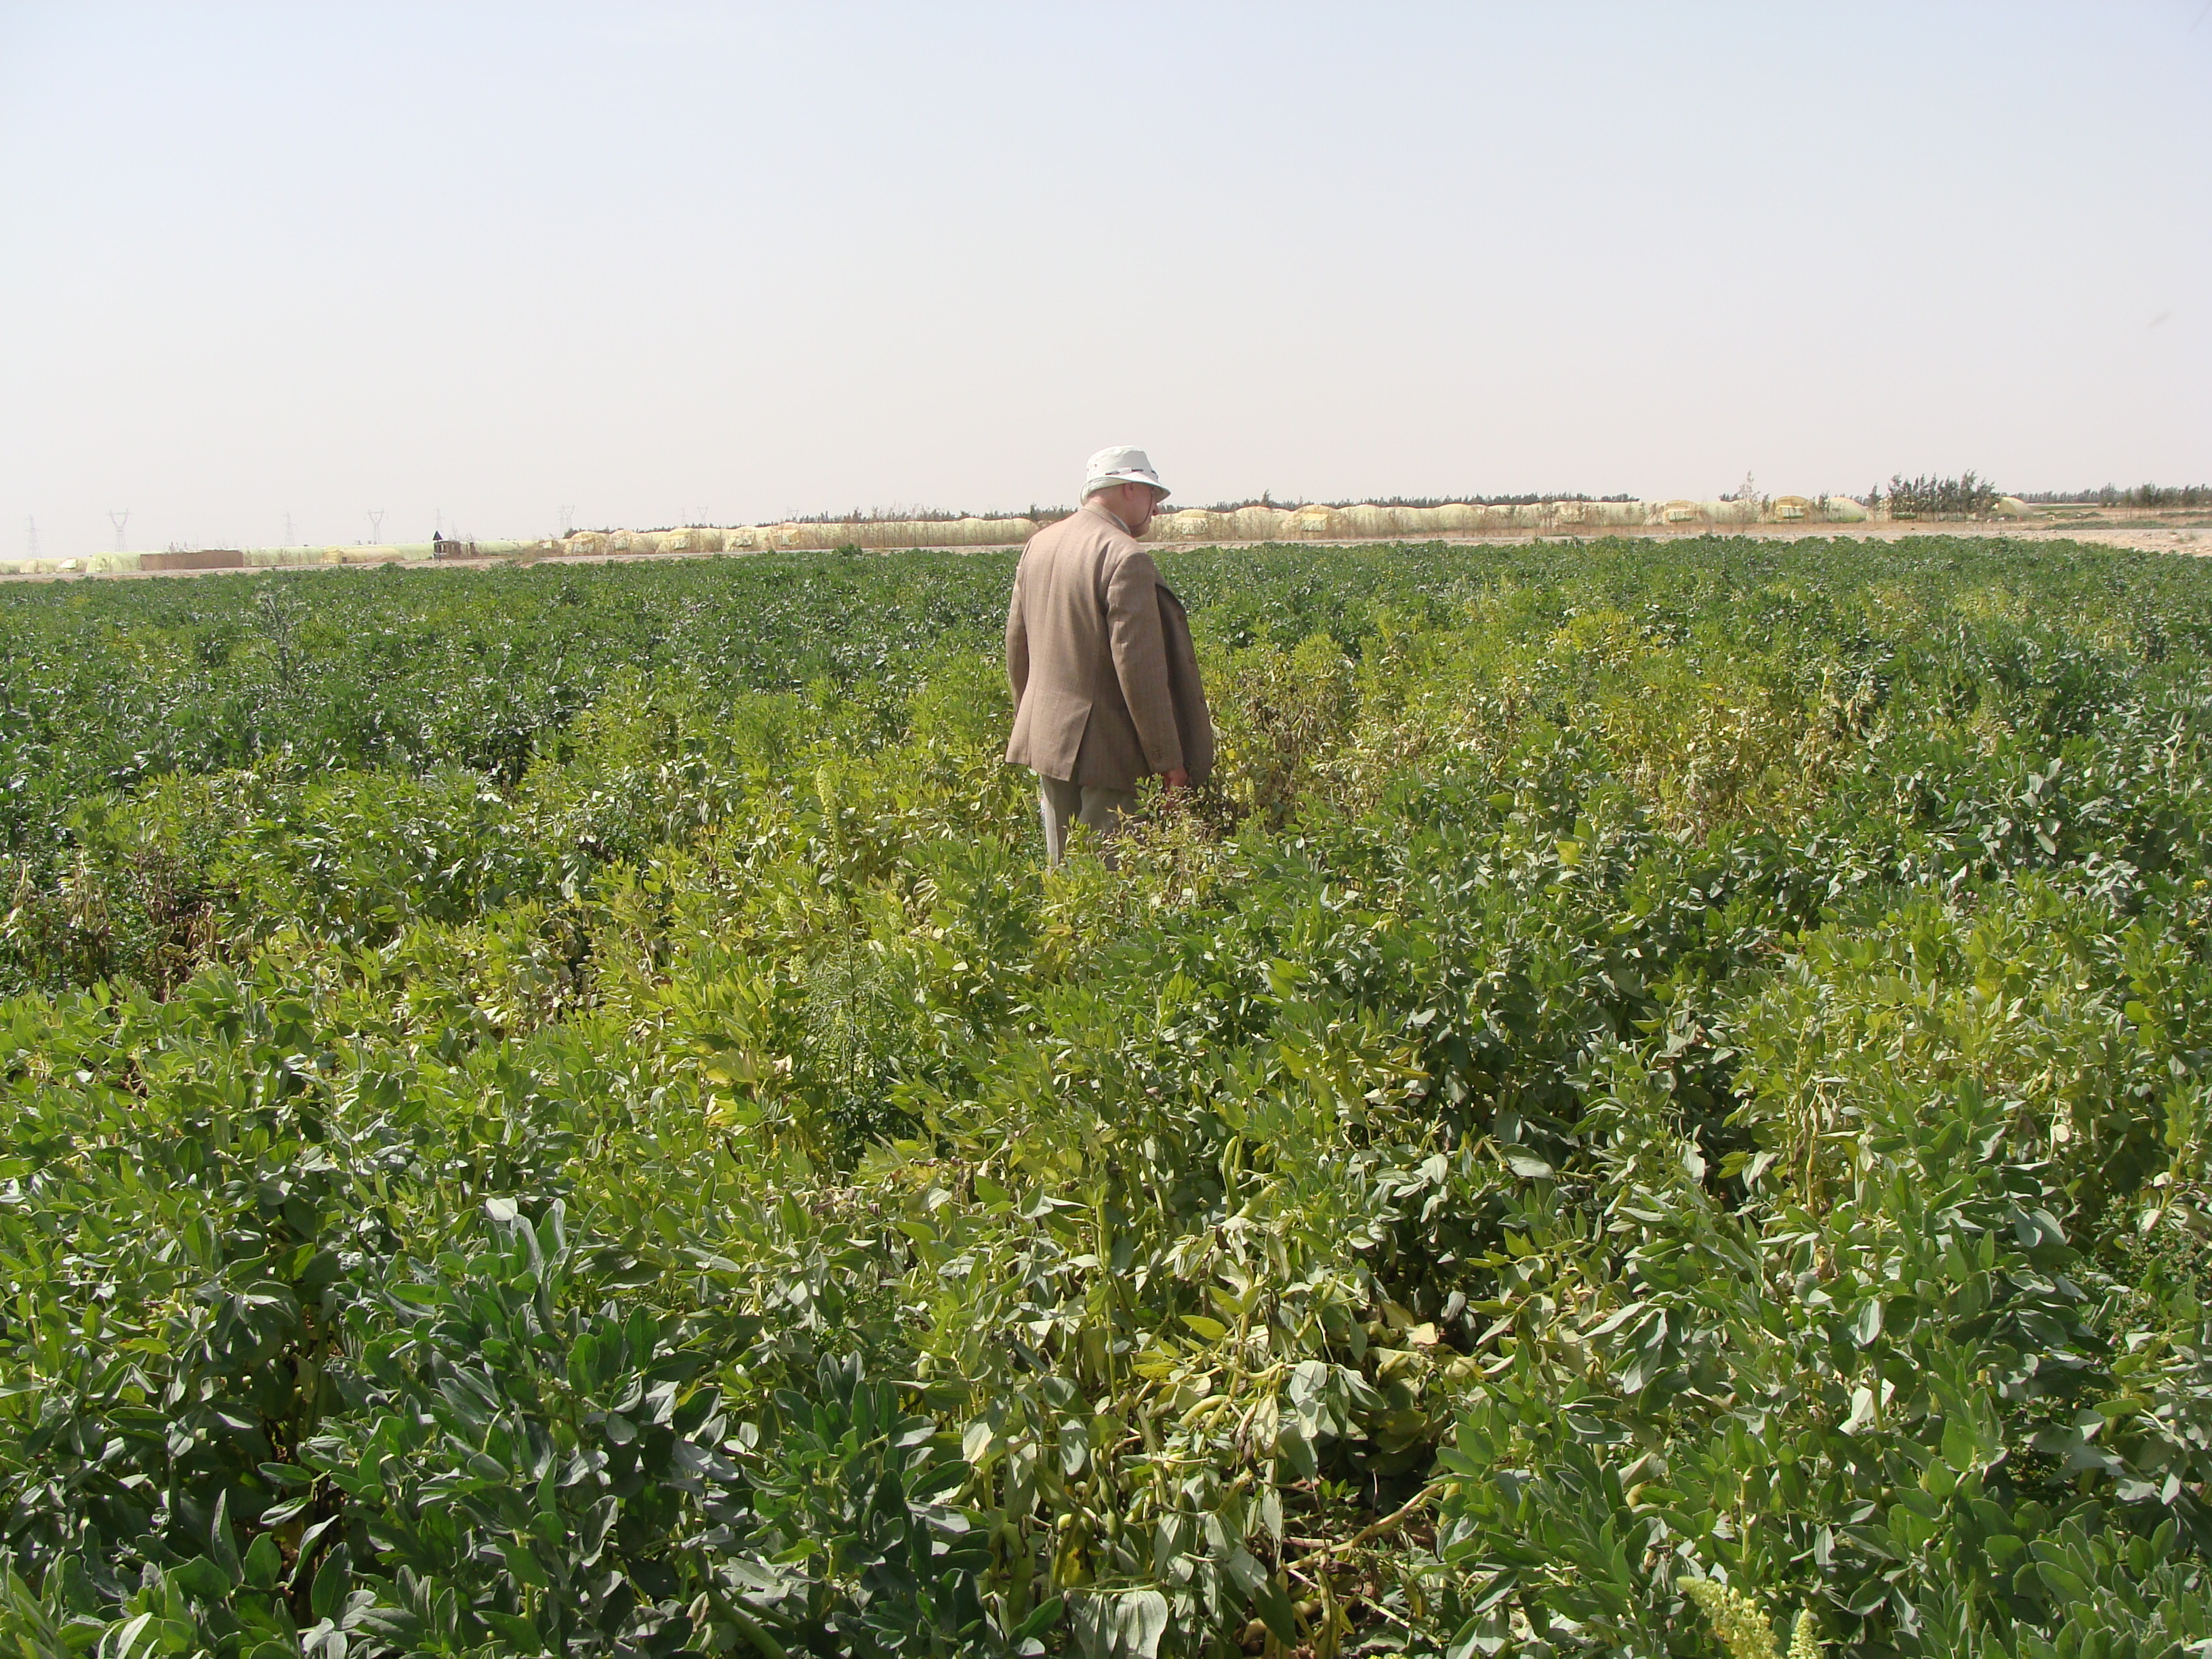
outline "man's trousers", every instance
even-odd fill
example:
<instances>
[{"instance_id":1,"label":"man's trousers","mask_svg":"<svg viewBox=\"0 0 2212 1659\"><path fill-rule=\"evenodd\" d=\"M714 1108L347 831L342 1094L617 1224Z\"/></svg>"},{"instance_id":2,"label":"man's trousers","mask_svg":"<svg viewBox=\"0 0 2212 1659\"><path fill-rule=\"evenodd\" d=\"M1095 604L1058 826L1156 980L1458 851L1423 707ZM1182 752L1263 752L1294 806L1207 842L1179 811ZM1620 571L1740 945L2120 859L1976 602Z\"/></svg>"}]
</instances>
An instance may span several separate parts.
<instances>
[{"instance_id":1,"label":"man's trousers","mask_svg":"<svg viewBox=\"0 0 2212 1659\"><path fill-rule=\"evenodd\" d=\"M1064 857L1069 824L1079 823L1097 832L1102 842L1099 856L1110 866L1115 860L1109 841L1119 829L1121 818L1135 810L1138 796L1134 789L1081 786L1039 775L1039 797L1048 860L1056 866Z\"/></svg>"}]
</instances>

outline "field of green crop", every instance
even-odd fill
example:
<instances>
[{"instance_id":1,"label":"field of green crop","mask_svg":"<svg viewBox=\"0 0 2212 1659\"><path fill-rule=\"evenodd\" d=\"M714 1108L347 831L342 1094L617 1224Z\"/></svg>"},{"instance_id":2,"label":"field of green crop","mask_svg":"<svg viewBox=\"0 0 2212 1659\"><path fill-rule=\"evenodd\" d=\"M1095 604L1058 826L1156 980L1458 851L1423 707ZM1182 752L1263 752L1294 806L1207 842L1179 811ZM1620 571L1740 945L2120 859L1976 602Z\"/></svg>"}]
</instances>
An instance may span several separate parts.
<instances>
[{"instance_id":1,"label":"field of green crop","mask_svg":"<svg viewBox=\"0 0 2212 1659\"><path fill-rule=\"evenodd\" d=\"M1930 539L1174 553L1224 733L1217 791L1145 822L1115 873L1085 854L1048 874L1025 779L998 761L1009 712L996 651L1012 555L775 556L653 567L307 574L0 591L0 822L11 890L0 936L0 1637L15 1654L745 1656L1721 1655L1684 1580L1723 1579L1838 1656L2132 1659L2212 1654L2212 566L2101 549Z\"/></svg>"}]
</instances>

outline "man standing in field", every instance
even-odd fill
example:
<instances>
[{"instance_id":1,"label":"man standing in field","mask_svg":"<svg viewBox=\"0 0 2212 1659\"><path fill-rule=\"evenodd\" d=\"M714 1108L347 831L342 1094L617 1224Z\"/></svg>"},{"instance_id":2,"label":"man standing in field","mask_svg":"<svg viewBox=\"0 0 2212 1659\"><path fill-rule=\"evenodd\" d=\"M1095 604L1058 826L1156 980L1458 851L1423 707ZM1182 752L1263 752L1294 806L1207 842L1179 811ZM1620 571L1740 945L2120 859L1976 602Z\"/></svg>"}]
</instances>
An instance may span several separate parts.
<instances>
[{"instance_id":1,"label":"man standing in field","mask_svg":"<svg viewBox=\"0 0 2212 1659\"><path fill-rule=\"evenodd\" d=\"M1135 804L1139 781L1158 775L1171 793L1205 781L1213 763L1213 732L1183 607L1163 581L1150 553L1136 541L1168 493L1142 450L1115 447L1090 458L1080 510L1038 532L1025 546L1015 578L1006 628L1007 665L1017 711L1006 758L1036 772L1048 860L1060 862L1072 822L1110 837Z\"/></svg>"}]
</instances>

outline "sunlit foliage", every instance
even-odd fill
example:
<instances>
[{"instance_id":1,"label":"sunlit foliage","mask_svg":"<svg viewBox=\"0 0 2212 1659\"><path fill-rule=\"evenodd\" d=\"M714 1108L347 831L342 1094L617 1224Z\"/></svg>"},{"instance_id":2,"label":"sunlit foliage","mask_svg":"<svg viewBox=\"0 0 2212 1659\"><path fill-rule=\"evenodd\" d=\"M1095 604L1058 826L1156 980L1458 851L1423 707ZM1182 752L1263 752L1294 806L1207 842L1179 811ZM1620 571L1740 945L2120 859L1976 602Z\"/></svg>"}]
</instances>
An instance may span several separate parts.
<instances>
[{"instance_id":1,"label":"sunlit foliage","mask_svg":"<svg viewBox=\"0 0 2212 1659\"><path fill-rule=\"evenodd\" d=\"M2212 572L2178 558L1935 538L1902 544L1195 551L1164 560L1192 609L1224 738L1216 790L1150 812L1113 871L1084 854L1048 873L1024 780L1002 765L1004 556L775 556L674 567L256 577L8 590L0 604L13 896L0 939L0 1629L21 1653L1087 1654L1720 1654L1685 1580L1751 1643L1793 1618L1793 1655L2174 1656L2212 1640L2207 1064L2212 1063Z\"/></svg>"}]
</instances>

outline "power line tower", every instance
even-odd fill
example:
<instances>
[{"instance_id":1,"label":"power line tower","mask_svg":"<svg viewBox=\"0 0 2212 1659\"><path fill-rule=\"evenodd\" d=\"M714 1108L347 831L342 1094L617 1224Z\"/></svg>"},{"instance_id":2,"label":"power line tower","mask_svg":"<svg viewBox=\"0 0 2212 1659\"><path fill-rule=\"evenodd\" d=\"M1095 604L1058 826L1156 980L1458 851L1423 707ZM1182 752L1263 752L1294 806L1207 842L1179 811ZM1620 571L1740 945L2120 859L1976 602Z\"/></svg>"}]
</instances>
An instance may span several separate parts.
<instances>
[{"instance_id":1,"label":"power line tower","mask_svg":"<svg viewBox=\"0 0 2212 1659\"><path fill-rule=\"evenodd\" d=\"M574 504L564 504L559 507L559 519L562 536L564 539L573 532L574 509Z\"/></svg>"},{"instance_id":2,"label":"power line tower","mask_svg":"<svg viewBox=\"0 0 2212 1659\"><path fill-rule=\"evenodd\" d=\"M119 553L125 550L125 528L131 515L131 509L110 509L108 514L115 530L115 550Z\"/></svg>"},{"instance_id":3,"label":"power line tower","mask_svg":"<svg viewBox=\"0 0 2212 1659\"><path fill-rule=\"evenodd\" d=\"M285 526L283 544L288 547L293 544L294 538L292 514L288 511L285 515Z\"/></svg>"},{"instance_id":4,"label":"power line tower","mask_svg":"<svg viewBox=\"0 0 2212 1659\"><path fill-rule=\"evenodd\" d=\"M27 518L27 556L33 558L40 556L40 540L34 518Z\"/></svg>"},{"instance_id":5,"label":"power line tower","mask_svg":"<svg viewBox=\"0 0 2212 1659\"><path fill-rule=\"evenodd\" d=\"M371 543L380 544L380 527L386 511L380 507L366 511L372 530Z\"/></svg>"}]
</instances>

